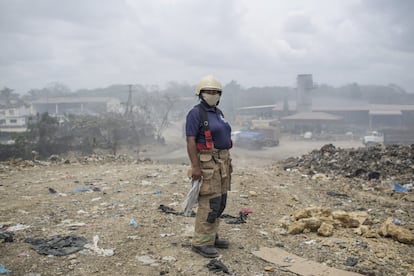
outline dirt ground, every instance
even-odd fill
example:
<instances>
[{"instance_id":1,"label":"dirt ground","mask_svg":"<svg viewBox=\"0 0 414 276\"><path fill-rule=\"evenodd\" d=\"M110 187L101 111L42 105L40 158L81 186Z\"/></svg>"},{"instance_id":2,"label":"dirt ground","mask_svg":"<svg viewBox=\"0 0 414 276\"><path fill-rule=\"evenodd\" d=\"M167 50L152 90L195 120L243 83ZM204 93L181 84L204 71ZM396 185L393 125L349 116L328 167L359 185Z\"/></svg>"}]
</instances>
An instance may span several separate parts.
<instances>
[{"instance_id":1,"label":"dirt ground","mask_svg":"<svg viewBox=\"0 0 414 276\"><path fill-rule=\"evenodd\" d=\"M0 263L14 275L217 275L226 274L210 272L206 266L209 260L192 252L190 247L194 218L180 215L181 205L190 187L190 182L186 175L188 167L183 138L179 133L173 131L167 135L167 146L145 147L138 152L129 151L129 157L91 156L87 158L68 157L69 162L38 162L0 163L0 230L13 228L14 242L0 242ZM289 271L288 265L280 266L257 257L251 253L263 247L277 247L307 259L340 269L368 275L414 275L414 246L378 235L366 236L351 228L336 227L332 236L326 237L307 231L295 235L287 233L286 225L294 213L309 207L323 207L350 212L360 210L367 211L370 229L377 229L389 217L396 218L413 233L413 201L392 194L390 186L374 187L370 183L355 179L338 177L331 175L314 179L295 170L284 170L280 161L291 156L300 156L329 142L340 147L361 147L360 141L306 141L282 139L278 147L252 151L236 148L232 150L234 168L232 190L229 194L226 215L237 217L241 208L250 208L253 212L246 218L246 223L232 224L223 219L220 228L220 235L231 242L230 249L220 249L220 261L227 266L230 275L298 275ZM25 238L49 238L58 235L65 236L74 235L84 237L90 242L99 237L95 249L85 249L66 256L41 255L26 242ZM349 195L345 198L326 195L328 191ZM173 209L176 214L160 210L160 204Z\"/></svg>"}]
</instances>

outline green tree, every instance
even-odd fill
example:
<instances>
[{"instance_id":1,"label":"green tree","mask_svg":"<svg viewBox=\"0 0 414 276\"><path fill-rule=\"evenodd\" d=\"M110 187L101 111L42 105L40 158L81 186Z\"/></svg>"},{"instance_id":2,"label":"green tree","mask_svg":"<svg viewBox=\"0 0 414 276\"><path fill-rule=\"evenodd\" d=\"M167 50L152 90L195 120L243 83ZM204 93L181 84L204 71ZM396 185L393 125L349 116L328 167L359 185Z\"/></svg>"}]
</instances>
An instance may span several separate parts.
<instances>
[{"instance_id":1,"label":"green tree","mask_svg":"<svg viewBox=\"0 0 414 276\"><path fill-rule=\"evenodd\" d=\"M37 114L36 119L31 121L28 125L28 137L30 141L36 145L36 149L41 157L45 157L56 152L57 151L56 147L56 143L55 134L59 128L59 124L56 118L51 117L47 112L42 114Z\"/></svg>"}]
</instances>

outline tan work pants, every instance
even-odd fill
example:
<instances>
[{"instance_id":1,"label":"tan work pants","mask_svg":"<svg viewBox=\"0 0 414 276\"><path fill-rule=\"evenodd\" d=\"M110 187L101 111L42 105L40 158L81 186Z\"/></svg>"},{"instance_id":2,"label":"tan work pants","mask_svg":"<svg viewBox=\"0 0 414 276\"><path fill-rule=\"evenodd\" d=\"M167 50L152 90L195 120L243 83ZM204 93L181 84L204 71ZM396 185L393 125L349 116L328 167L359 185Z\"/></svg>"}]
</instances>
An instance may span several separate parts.
<instances>
[{"instance_id":1,"label":"tan work pants","mask_svg":"<svg viewBox=\"0 0 414 276\"><path fill-rule=\"evenodd\" d=\"M195 224L195 231L192 244L196 246L213 245L215 241L218 229L220 218L226 206L227 200L227 193L230 189L232 168L230 155L228 150L214 150L212 151L201 151L199 154L200 162L202 171L203 183L200 189L197 214Z\"/></svg>"}]
</instances>

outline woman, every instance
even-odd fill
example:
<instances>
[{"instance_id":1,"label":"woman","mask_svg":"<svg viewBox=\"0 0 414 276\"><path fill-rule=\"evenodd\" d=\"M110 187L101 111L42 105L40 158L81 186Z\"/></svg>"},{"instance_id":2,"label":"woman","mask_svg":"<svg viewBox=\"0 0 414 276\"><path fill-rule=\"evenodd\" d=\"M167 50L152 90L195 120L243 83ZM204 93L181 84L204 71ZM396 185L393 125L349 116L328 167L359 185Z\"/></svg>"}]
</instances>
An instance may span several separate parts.
<instances>
[{"instance_id":1,"label":"woman","mask_svg":"<svg viewBox=\"0 0 414 276\"><path fill-rule=\"evenodd\" d=\"M230 189L232 167L229 150L232 146L231 135L231 127L224 117L218 106L222 92L222 84L214 77L210 75L201 79L196 89L196 95L199 97L200 103L190 110L186 119L186 132L187 150L189 158L191 162L191 176L193 180L198 180L202 178L203 183L200 189L197 213L195 223L195 231L192 243L192 250L205 257L213 258L218 256L218 252L216 248L228 248L230 244L226 241L218 238L218 234L219 218L222 214L226 206L227 198L227 193Z\"/></svg>"}]
</instances>

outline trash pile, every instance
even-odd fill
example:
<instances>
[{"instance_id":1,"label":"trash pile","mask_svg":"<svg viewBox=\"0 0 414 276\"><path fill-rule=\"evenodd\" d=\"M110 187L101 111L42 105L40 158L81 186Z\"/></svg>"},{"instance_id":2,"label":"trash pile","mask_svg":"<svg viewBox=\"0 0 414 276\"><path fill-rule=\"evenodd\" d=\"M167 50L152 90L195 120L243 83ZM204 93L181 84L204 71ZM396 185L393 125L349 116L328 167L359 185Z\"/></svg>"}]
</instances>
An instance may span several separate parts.
<instances>
[{"instance_id":1,"label":"trash pile","mask_svg":"<svg viewBox=\"0 0 414 276\"><path fill-rule=\"evenodd\" d=\"M338 148L331 144L326 144L319 150L315 150L307 154L300 157L293 157L282 161L285 170L297 169L301 172L310 175L319 174L317 173L336 175L347 177L354 177L368 180L385 179L394 179L403 182L412 182L414 175L414 145L409 146L405 145L378 145L374 147L344 149Z\"/></svg>"}]
</instances>

